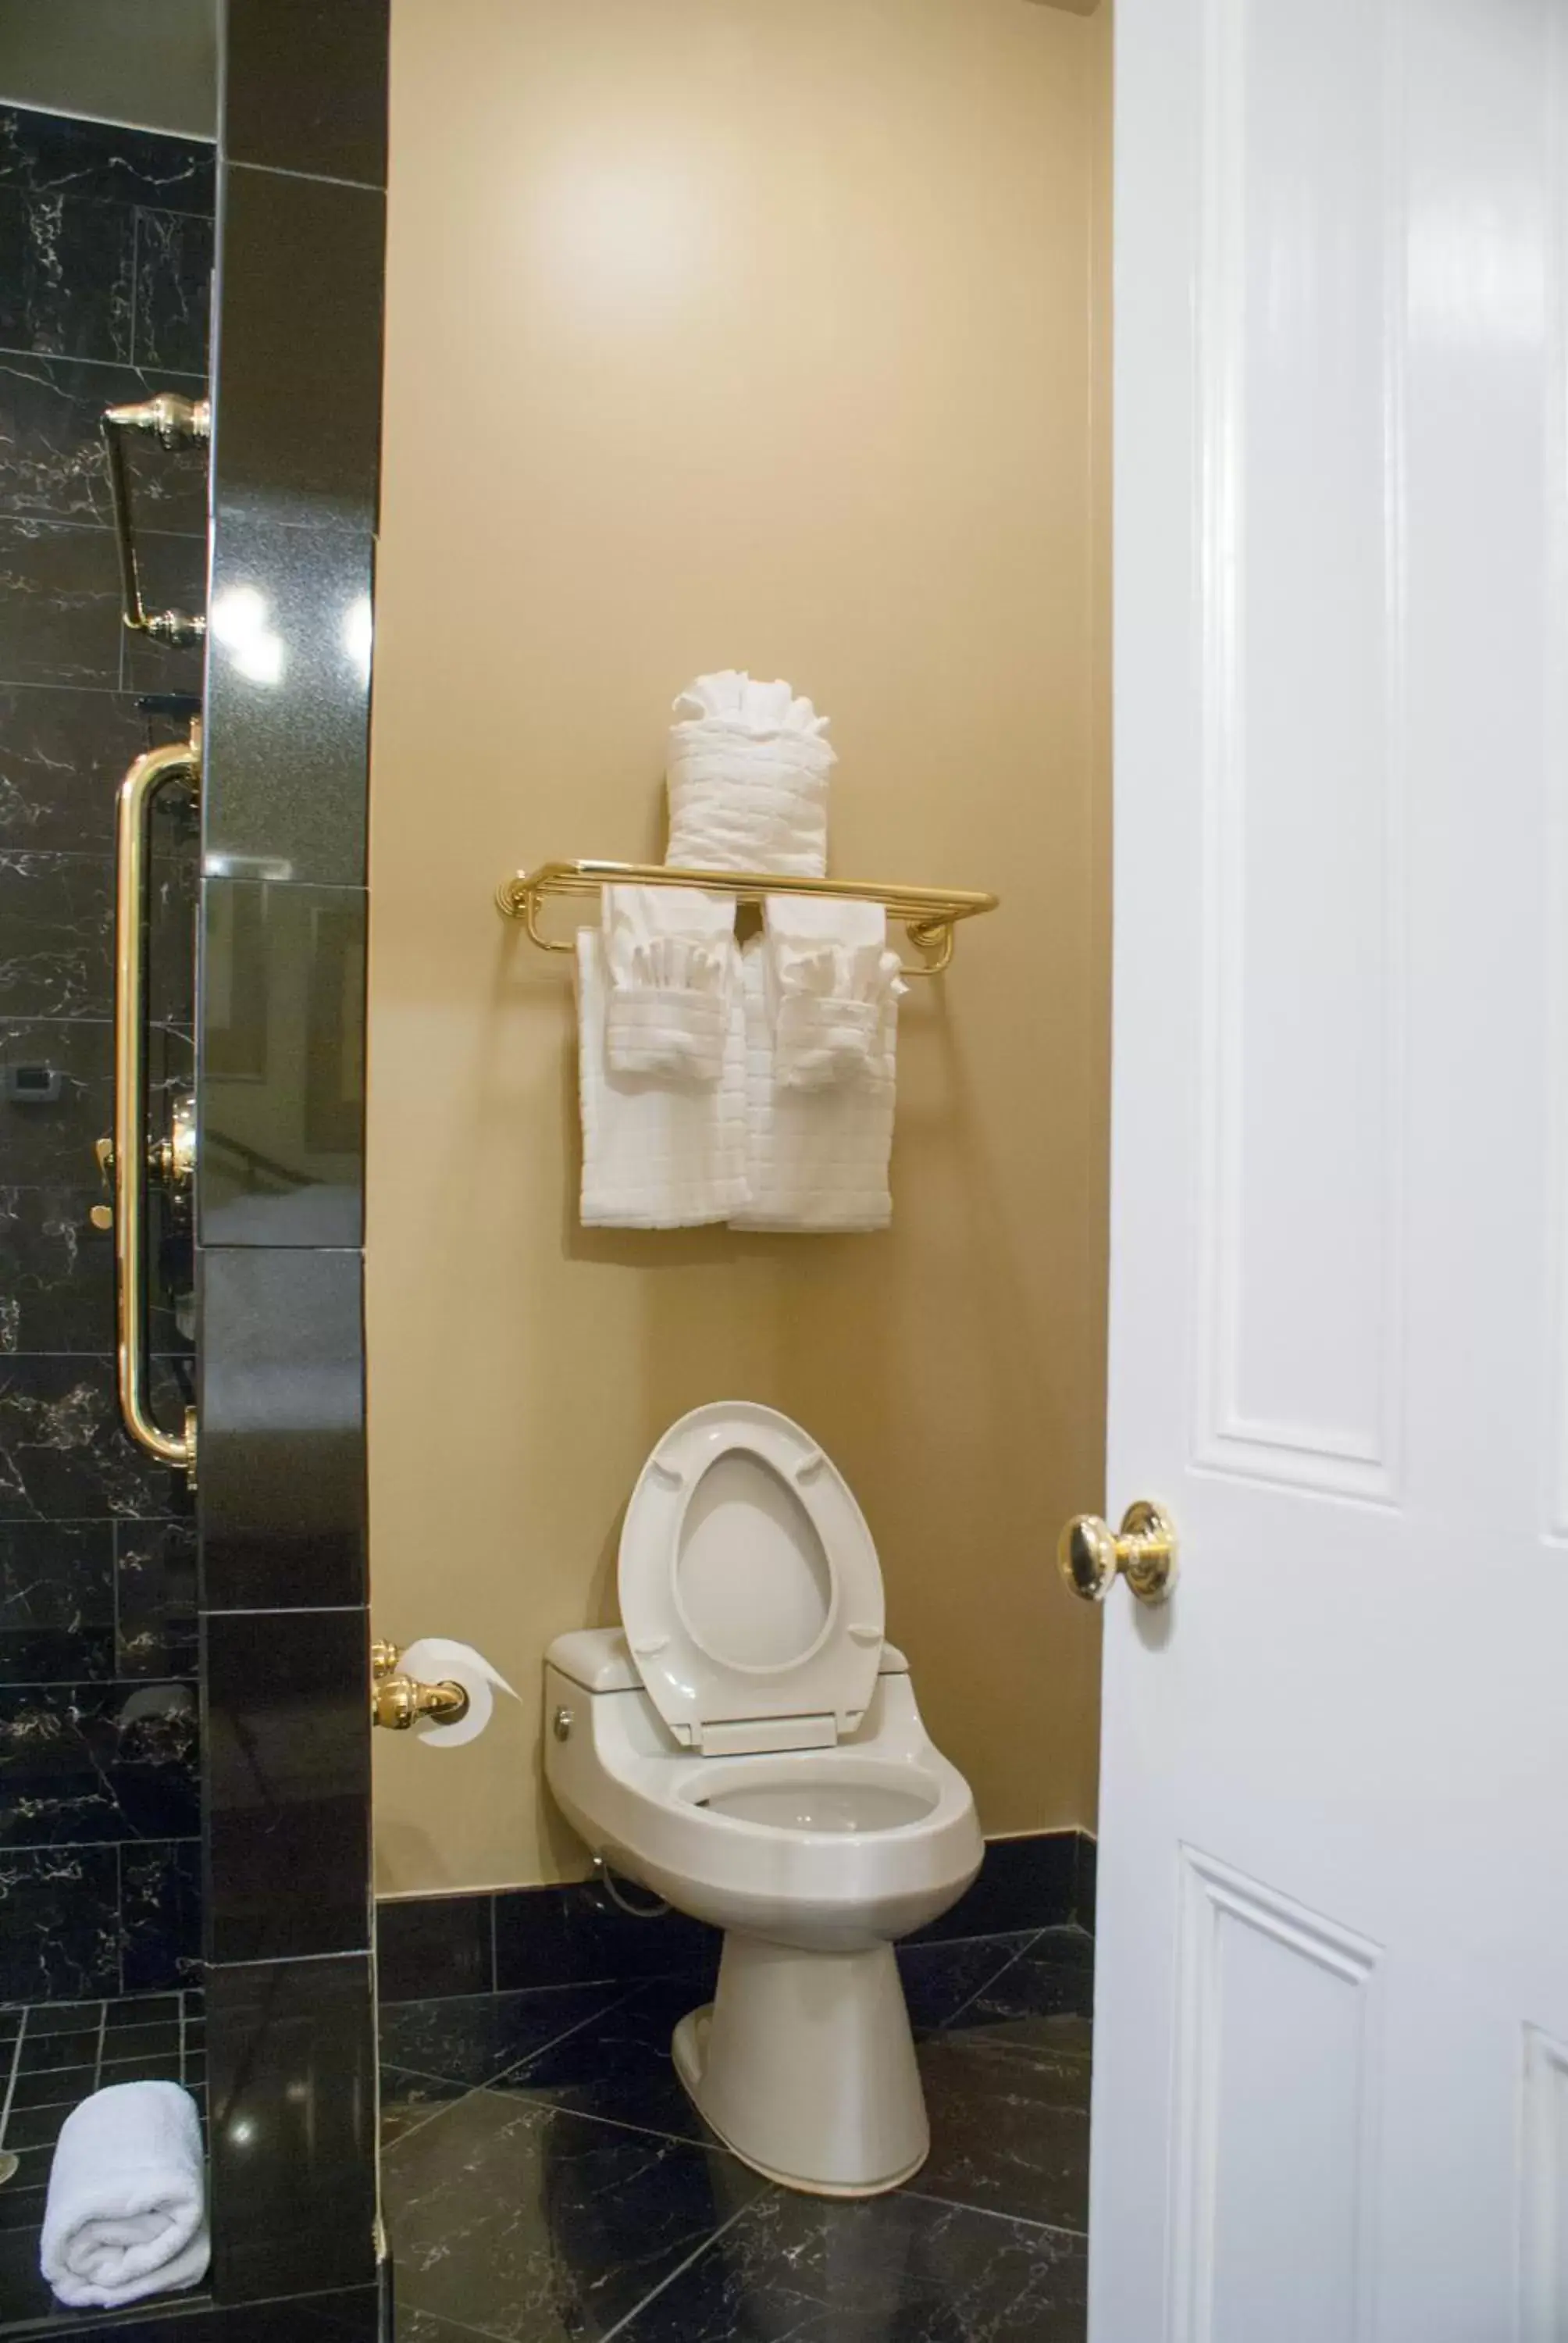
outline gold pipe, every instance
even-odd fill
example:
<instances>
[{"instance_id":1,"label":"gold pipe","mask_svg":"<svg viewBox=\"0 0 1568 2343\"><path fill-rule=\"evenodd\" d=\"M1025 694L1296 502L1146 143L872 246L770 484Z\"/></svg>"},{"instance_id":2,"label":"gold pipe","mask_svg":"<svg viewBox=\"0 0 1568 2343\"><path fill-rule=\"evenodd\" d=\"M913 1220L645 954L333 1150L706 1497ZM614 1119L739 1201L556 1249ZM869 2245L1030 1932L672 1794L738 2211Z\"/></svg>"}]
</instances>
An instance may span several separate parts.
<instances>
[{"instance_id":1,"label":"gold pipe","mask_svg":"<svg viewBox=\"0 0 1568 2343\"><path fill-rule=\"evenodd\" d=\"M116 862L115 943L114 1126L108 1162L112 1165L116 1287L116 1353L119 1403L126 1428L141 1447L160 1462L195 1475L196 1440L195 1410L187 1408L182 1433L167 1433L154 1419L149 1401L146 1343L146 1188L152 1163L146 1123L146 955L143 923L149 858L149 818L154 800L163 787L178 779L199 784L202 728L196 719L187 743L172 743L148 750L135 760L119 786L116 805Z\"/></svg>"},{"instance_id":2,"label":"gold pipe","mask_svg":"<svg viewBox=\"0 0 1568 2343\"><path fill-rule=\"evenodd\" d=\"M125 466L122 434L132 431L152 435L166 451L211 440L211 407L206 399L193 401L177 393L161 392L143 401L107 407L100 416L100 429L106 453L122 593L122 618L126 628L145 633L171 648L198 643L206 632L205 616L175 611L149 612L145 606L135 544L128 479Z\"/></svg>"},{"instance_id":3,"label":"gold pipe","mask_svg":"<svg viewBox=\"0 0 1568 2343\"><path fill-rule=\"evenodd\" d=\"M999 898L990 892L744 871L729 872L591 860L546 862L532 872L517 872L497 889L496 903L503 917L522 920L531 941L546 951L570 952L574 944L545 936L538 926L539 909L546 898L588 896L608 883L692 888L732 897L738 903L760 905L769 894L878 903L900 924L921 958L904 966L904 974L933 975L945 970L952 959L956 923L998 909Z\"/></svg>"}]
</instances>

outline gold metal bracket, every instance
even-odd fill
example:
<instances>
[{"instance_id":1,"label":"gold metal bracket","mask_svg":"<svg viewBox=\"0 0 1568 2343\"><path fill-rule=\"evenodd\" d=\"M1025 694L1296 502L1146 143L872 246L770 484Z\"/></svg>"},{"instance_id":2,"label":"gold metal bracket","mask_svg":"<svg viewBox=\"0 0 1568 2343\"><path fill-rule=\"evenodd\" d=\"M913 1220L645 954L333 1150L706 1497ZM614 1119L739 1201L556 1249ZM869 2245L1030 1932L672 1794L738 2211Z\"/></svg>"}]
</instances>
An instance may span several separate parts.
<instances>
[{"instance_id":1,"label":"gold metal bracket","mask_svg":"<svg viewBox=\"0 0 1568 2343\"><path fill-rule=\"evenodd\" d=\"M108 472L122 591L123 625L174 649L200 642L206 635L206 616L173 610L152 612L146 608L135 544L128 478L126 470L123 440L131 432L152 436L165 450L207 443L211 436L211 408L209 400L192 400L176 393L161 392L142 402L110 406L99 418Z\"/></svg>"},{"instance_id":2,"label":"gold metal bracket","mask_svg":"<svg viewBox=\"0 0 1568 2343\"><path fill-rule=\"evenodd\" d=\"M952 961L956 924L998 909L998 896L983 891L745 871L729 872L638 863L582 860L548 862L503 880L495 896L501 916L522 921L531 941L541 950L565 954L574 950L571 940L548 937L539 929L539 910L547 899L590 896L609 883L696 889L729 897L741 904L759 905L772 894L879 904L903 929L918 957L902 964L905 976L940 974Z\"/></svg>"},{"instance_id":3,"label":"gold metal bracket","mask_svg":"<svg viewBox=\"0 0 1568 2343\"><path fill-rule=\"evenodd\" d=\"M407 1731L420 1716L430 1716L448 1725L458 1721L468 1712L468 1695L462 1686L449 1680L433 1684L421 1683L398 1671L399 1650L395 1644L378 1639L372 1642L370 1651L372 1676L371 1719L373 1725Z\"/></svg>"}]
</instances>

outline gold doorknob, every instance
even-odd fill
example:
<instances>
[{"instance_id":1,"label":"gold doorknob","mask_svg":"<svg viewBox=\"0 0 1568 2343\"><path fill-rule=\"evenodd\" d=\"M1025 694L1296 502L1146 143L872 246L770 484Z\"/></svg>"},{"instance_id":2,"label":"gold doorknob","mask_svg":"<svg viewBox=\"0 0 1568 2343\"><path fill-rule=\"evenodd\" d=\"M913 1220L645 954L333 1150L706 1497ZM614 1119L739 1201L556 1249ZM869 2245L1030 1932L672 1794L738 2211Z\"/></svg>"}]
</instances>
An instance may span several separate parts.
<instances>
[{"instance_id":1,"label":"gold doorknob","mask_svg":"<svg viewBox=\"0 0 1568 2343\"><path fill-rule=\"evenodd\" d=\"M1126 1510L1119 1533L1113 1533L1104 1520L1091 1514L1077 1515L1067 1523L1059 1539L1057 1557L1060 1574L1072 1591L1084 1600L1101 1603L1119 1573L1125 1575L1134 1595L1142 1603L1155 1606L1166 1601L1178 1576L1178 1544L1174 1524L1159 1505L1138 1500Z\"/></svg>"}]
</instances>

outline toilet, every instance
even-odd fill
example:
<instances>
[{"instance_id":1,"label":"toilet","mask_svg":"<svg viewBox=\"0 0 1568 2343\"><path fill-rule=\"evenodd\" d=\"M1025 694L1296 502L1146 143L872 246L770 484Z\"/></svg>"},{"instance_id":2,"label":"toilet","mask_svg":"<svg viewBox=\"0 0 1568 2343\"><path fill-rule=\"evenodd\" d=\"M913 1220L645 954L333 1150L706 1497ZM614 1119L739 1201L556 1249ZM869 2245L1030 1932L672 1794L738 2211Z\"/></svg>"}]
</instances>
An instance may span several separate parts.
<instances>
[{"instance_id":1,"label":"toilet","mask_svg":"<svg viewBox=\"0 0 1568 2343\"><path fill-rule=\"evenodd\" d=\"M747 1401L699 1407L673 1424L650 1453L628 1504L618 1555L620 1628L565 1634L551 1645L546 1663L546 1772L552 1794L572 1825L604 1865L725 1933L715 2001L680 2019L671 2046L678 2077L705 2121L746 2164L787 2187L826 2195L867 2196L898 2187L925 2161L930 2132L893 1942L946 1911L979 1871L983 1847L970 1786L927 1737L904 1657L884 1637L884 1592L875 1545L851 1491L819 1446L786 1415Z\"/></svg>"}]
</instances>

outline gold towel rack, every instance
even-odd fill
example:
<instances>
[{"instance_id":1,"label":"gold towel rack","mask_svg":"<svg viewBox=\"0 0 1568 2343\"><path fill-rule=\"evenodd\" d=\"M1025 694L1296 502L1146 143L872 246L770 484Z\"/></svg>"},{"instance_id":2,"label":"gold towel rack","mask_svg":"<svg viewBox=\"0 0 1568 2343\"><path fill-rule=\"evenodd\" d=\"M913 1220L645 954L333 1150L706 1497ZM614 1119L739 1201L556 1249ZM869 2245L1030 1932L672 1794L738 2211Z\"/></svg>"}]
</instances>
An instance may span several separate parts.
<instances>
[{"instance_id":1,"label":"gold towel rack","mask_svg":"<svg viewBox=\"0 0 1568 2343\"><path fill-rule=\"evenodd\" d=\"M905 974L935 975L945 970L952 960L956 923L996 910L1000 898L985 891L751 872L729 872L606 860L549 861L528 872L519 871L501 882L495 898L502 916L524 922L529 940L542 950L568 953L575 948L571 940L549 938L539 930L539 911L548 898L591 896L607 884L626 883L656 886L696 888L733 897L738 903L759 905L767 895L789 894L881 904L891 919L902 925L919 958L905 966Z\"/></svg>"}]
</instances>

